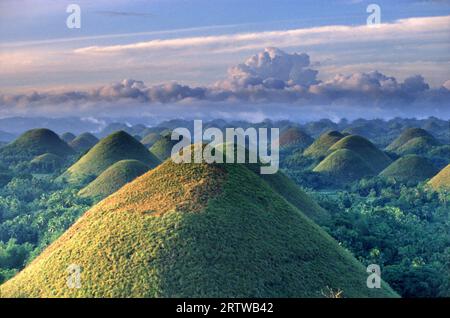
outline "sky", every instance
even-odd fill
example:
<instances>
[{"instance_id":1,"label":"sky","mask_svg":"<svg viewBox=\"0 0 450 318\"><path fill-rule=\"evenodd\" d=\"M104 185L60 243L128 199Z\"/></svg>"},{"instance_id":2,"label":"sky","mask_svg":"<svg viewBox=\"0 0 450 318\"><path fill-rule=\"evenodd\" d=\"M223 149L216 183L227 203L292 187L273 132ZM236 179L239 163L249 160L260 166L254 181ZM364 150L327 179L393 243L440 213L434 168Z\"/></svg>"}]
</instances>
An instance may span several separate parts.
<instances>
[{"instance_id":1,"label":"sky","mask_svg":"<svg viewBox=\"0 0 450 318\"><path fill-rule=\"evenodd\" d=\"M102 0L1 0L0 5L0 117L15 115L83 116L108 114L118 116L124 113L167 116L194 116L249 117L253 118L298 116L307 113L311 116L332 118L358 116L374 117L413 116L427 116L450 117L450 1L402 0L397 1L329 0L300 1L276 0L150 0L146 1ZM81 7L81 28L70 29L66 26L67 6L74 3ZM381 26L367 26L367 6L375 2L380 8Z\"/></svg>"}]
</instances>

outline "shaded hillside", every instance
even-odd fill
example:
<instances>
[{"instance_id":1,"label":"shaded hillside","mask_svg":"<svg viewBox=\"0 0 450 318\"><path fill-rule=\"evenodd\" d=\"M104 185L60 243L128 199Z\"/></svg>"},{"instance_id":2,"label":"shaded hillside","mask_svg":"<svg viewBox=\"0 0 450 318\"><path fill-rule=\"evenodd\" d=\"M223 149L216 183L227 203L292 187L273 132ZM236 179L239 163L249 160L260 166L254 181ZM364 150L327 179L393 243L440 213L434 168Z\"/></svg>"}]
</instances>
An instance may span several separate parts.
<instances>
[{"instance_id":1,"label":"shaded hillside","mask_svg":"<svg viewBox=\"0 0 450 318\"><path fill-rule=\"evenodd\" d=\"M410 181L414 182L418 182L423 181L430 178L434 176L438 171L431 161L425 158L415 155L408 155L398 159L381 172L380 176L393 178L400 181L405 182Z\"/></svg>"},{"instance_id":2,"label":"shaded hillside","mask_svg":"<svg viewBox=\"0 0 450 318\"><path fill-rule=\"evenodd\" d=\"M310 157L316 158L325 157L328 153L330 147L338 141L344 137L344 135L337 131L330 131L323 134L311 145L304 151L304 155Z\"/></svg>"},{"instance_id":3,"label":"shaded hillside","mask_svg":"<svg viewBox=\"0 0 450 318\"><path fill-rule=\"evenodd\" d=\"M99 139L90 133L84 133L74 138L70 143L69 141L69 146L79 153L82 153L88 150L94 146L98 143Z\"/></svg>"},{"instance_id":4,"label":"shaded hillside","mask_svg":"<svg viewBox=\"0 0 450 318\"><path fill-rule=\"evenodd\" d=\"M280 147L291 147L293 146L301 148L305 148L307 147L313 143L314 139L299 128L297 127L290 127L285 130L282 131L279 138L279 143Z\"/></svg>"},{"instance_id":5,"label":"shaded hillside","mask_svg":"<svg viewBox=\"0 0 450 318\"><path fill-rule=\"evenodd\" d=\"M170 157L173 146L179 142L176 140L171 140L171 133L167 133L163 135L165 136L160 136L158 140L151 146L149 150L153 154L161 161L163 161Z\"/></svg>"},{"instance_id":6,"label":"shaded hillside","mask_svg":"<svg viewBox=\"0 0 450 318\"><path fill-rule=\"evenodd\" d=\"M89 197L98 200L102 199L119 190L121 187L135 179L149 170L149 167L141 162L136 160L121 160L112 165L102 173L93 181L79 192L79 195L83 197Z\"/></svg>"},{"instance_id":7,"label":"shaded hillside","mask_svg":"<svg viewBox=\"0 0 450 318\"><path fill-rule=\"evenodd\" d=\"M53 172L58 169L62 167L64 163L64 159L59 156L56 155L51 153L45 153L47 154L40 155L36 157L32 160L30 162L30 167L34 172L49 173Z\"/></svg>"},{"instance_id":8,"label":"shaded hillside","mask_svg":"<svg viewBox=\"0 0 450 318\"><path fill-rule=\"evenodd\" d=\"M408 128L401 133L386 149L388 151L403 155L408 154L423 154L431 150L435 146L441 145L430 133L425 130L420 128Z\"/></svg>"},{"instance_id":9,"label":"shaded hillside","mask_svg":"<svg viewBox=\"0 0 450 318\"><path fill-rule=\"evenodd\" d=\"M65 142L68 143L75 139L76 137L73 133L67 132L63 134L59 137Z\"/></svg>"},{"instance_id":10,"label":"shaded hillside","mask_svg":"<svg viewBox=\"0 0 450 318\"><path fill-rule=\"evenodd\" d=\"M329 289L342 291L344 297L391 297L397 295L383 283L382 289L369 289L366 285L367 276L366 269L355 258L301 212L279 195L264 181L242 165L175 164L167 161L159 167L138 178L92 208L64 234L19 274L0 287L0 295L8 297L301 297L321 297ZM78 289L67 288L67 269L72 263L82 267L82 286Z\"/></svg>"},{"instance_id":11,"label":"shaded hillside","mask_svg":"<svg viewBox=\"0 0 450 318\"><path fill-rule=\"evenodd\" d=\"M152 168L159 164L159 160L146 149L142 144L125 132L119 131L105 138L100 141L78 161L67 170L61 177L71 183L81 183L92 180L100 175L104 171L113 164L119 161L127 159L134 159L142 162Z\"/></svg>"}]
</instances>

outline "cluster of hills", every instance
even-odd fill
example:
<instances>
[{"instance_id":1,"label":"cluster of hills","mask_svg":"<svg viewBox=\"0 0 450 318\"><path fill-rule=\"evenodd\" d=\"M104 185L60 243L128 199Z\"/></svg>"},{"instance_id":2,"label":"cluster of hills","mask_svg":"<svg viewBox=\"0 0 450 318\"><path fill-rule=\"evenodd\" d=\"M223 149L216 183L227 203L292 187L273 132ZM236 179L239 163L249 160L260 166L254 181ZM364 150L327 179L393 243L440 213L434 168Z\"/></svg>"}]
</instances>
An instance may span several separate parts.
<instances>
[{"instance_id":1,"label":"cluster of hills","mask_svg":"<svg viewBox=\"0 0 450 318\"><path fill-rule=\"evenodd\" d=\"M322 297L325 289L341 290L344 297L395 297L399 296L384 282L381 289L369 289L366 285L367 274L364 266L319 226L327 224L330 214L282 172L271 175L260 175L257 166L244 164L176 164L169 159L174 142L170 135L171 129L182 126L182 121L167 121L154 128L141 125L110 124L100 133L65 133L60 136L48 129L32 129L0 149L0 184L8 181L10 169L17 168L17 162L26 163L33 171L58 173L57 181L66 182L77 189L79 196L91 198L97 203L21 272L0 287L0 296L5 297ZM343 185L367 177L392 178L401 182L421 182L427 180L430 188L439 191L450 189L450 164L444 160L449 146L424 128L398 127L399 122L362 121L352 127L323 121L296 126L286 121L281 129L280 145L291 158L296 156L308 163L307 170ZM82 268L82 286L78 289L67 288L67 269L72 263ZM387 143L372 142L373 131L391 124L397 133ZM441 129L441 122L431 121L424 123L436 131ZM228 122L212 121L205 128L216 125L223 129ZM274 127L274 122L262 122L259 127Z\"/></svg>"}]
</instances>

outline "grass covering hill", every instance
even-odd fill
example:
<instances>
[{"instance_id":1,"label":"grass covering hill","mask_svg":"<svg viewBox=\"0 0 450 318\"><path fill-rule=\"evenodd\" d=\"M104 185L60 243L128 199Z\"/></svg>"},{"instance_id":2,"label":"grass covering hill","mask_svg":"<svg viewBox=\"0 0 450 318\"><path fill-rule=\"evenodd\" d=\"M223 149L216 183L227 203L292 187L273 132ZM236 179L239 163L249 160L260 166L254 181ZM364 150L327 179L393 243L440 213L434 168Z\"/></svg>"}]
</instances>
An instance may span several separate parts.
<instances>
[{"instance_id":1,"label":"grass covering hill","mask_svg":"<svg viewBox=\"0 0 450 318\"><path fill-rule=\"evenodd\" d=\"M159 140L161 136L159 133L155 132L150 132L150 133L146 135L146 136L142 138L141 142L144 146L149 147L153 146L153 144L154 144Z\"/></svg>"},{"instance_id":2,"label":"grass covering hill","mask_svg":"<svg viewBox=\"0 0 450 318\"><path fill-rule=\"evenodd\" d=\"M6 164L14 164L21 161L30 161L35 157L47 153L51 153L63 157L74 154L74 152L65 142L61 140L57 134L50 130L46 129L34 129L26 132L14 141L6 146L0 149L0 160Z\"/></svg>"},{"instance_id":3,"label":"grass covering hill","mask_svg":"<svg viewBox=\"0 0 450 318\"><path fill-rule=\"evenodd\" d=\"M433 147L441 144L429 133L425 130L420 128L408 128L401 133L386 149L387 151L392 152L403 155L408 154L423 154L429 151Z\"/></svg>"},{"instance_id":4,"label":"grass covering hill","mask_svg":"<svg viewBox=\"0 0 450 318\"><path fill-rule=\"evenodd\" d=\"M433 189L441 191L446 191L450 192L450 164L444 168L427 183L433 188Z\"/></svg>"},{"instance_id":5,"label":"grass covering hill","mask_svg":"<svg viewBox=\"0 0 450 318\"><path fill-rule=\"evenodd\" d=\"M380 150L375 146L368 140L363 137L356 135L350 135L341 139L329 148L329 153L341 149L347 149L352 151L361 157L365 162L373 171L373 172L378 173L389 165L392 161L385 153Z\"/></svg>"},{"instance_id":6,"label":"grass covering hill","mask_svg":"<svg viewBox=\"0 0 450 318\"><path fill-rule=\"evenodd\" d=\"M362 157L355 152L351 150L343 148L335 151L330 154L313 169L314 172L317 172L333 178L333 182L337 183L337 184L355 181L367 176L376 175L375 171L372 168Z\"/></svg>"},{"instance_id":7,"label":"grass covering hill","mask_svg":"<svg viewBox=\"0 0 450 318\"><path fill-rule=\"evenodd\" d=\"M61 139L67 143L68 143L75 139L76 137L73 133L67 132L65 133L63 133L60 137Z\"/></svg>"},{"instance_id":8,"label":"grass covering hill","mask_svg":"<svg viewBox=\"0 0 450 318\"><path fill-rule=\"evenodd\" d=\"M169 160L142 176L99 203L86 213L65 233L20 273L0 287L1 297L322 297L327 290L342 291L343 297L397 297L384 282L381 289L370 289L366 287L367 273L363 266L323 230L277 193L262 179L243 165L174 164ZM81 266L81 289L67 288L67 269L72 263Z\"/></svg>"},{"instance_id":9,"label":"grass covering hill","mask_svg":"<svg viewBox=\"0 0 450 318\"><path fill-rule=\"evenodd\" d=\"M61 168L64 163L64 159L59 156L56 155L51 153L45 153L47 154L40 155L36 157L32 160L30 162L30 166L32 170L32 171L45 173L49 173L53 172L57 169Z\"/></svg>"},{"instance_id":10,"label":"grass covering hill","mask_svg":"<svg viewBox=\"0 0 450 318\"><path fill-rule=\"evenodd\" d=\"M121 187L135 179L149 170L148 166L141 162L136 160L121 160L112 165L101 174L93 181L79 192L79 195L83 197L89 197L98 200L102 199L110 195L120 189Z\"/></svg>"},{"instance_id":11,"label":"grass covering hill","mask_svg":"<svg viewBox=\"0 0 450 318\"><path fill-rule=\"evenodd\" d=\"M69 142L69 146L79 153L82 153L90 149L98 143L99 139L90 133L83 133L78 136L71 141Z\"/></svg>"},{"instance_id":12,"label":"grass covering hill","mask_svg":"<svg viewBox=\"0 0 450 318\"><path fill-rule=\"evenodd\" d=\"M431 161L423 157L415 155L406 155L406 156L399 158L380 173L380 176L393 178L399 181L405 182L409 181L414 182L420 182L430 178L435 175L438 171Z\"/></svg>"},{"instance_id":13,"label":"grass covering hill","mask_svg":"<svg viewBox=\"0 0 450 318\"><path fill-rule=\"evenodd\" d=\"M314 141L314 139L299 128L297 127L290 127L280 133L279 141L280 147L296 146L297 147L305 148L311 145Z\"/></svg>"},{"instance_id":14,"label":"grass covering hill","mask_svg":"<svg viewBox=\"0 0 450 318\"><path fill-rule=\"evenodd\" d=\"M157 140L150 148L150 152L156 156L159 160L163 161L170 157L171 155L171 151L174 145L178 143L178 141L176 140L171 140L171 135L170 133L166 133Z\"/></svg>"},{"instance_id":15,"label":"grass covering hill","mask_svg":"<svg viewBox=\"0 0 450 318\"><path fill-rule=\"evenodd\" d=\"M83 183L99 176L104 171L113 164L119 161L127 159L134 159L142 162L152 168L156 166L160 163L158 159L147 150L141 143L125 132L119 131L108 136L100 141L64 173L61 177L71 183Z\"/></svg>"},{"instance_id":16,"label":"grass covering hill","mask_svg":"<svg viewBox=\"0 0 450 318\"><path fill-rule=\"evenodd\" d=\"M344 135L337 131L330 131L323 134L317 139L305 150L303 154L308 157L318 158L325 157L328 153L329 148L338 141L344 137Z\"/></svg>"}]
</instances>

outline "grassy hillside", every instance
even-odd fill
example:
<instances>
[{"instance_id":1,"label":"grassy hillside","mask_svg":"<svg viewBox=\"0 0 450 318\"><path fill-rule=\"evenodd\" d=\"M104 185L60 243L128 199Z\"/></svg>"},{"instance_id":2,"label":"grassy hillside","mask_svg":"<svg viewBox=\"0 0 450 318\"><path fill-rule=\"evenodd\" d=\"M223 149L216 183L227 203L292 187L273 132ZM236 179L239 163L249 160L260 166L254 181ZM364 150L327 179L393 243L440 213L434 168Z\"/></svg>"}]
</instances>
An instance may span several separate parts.
<instances>
[{"instance_id":1,"label":"grassy hillside","mask_svg":"<svg viewBox=\"0 0 450 318\"><path fill-rule=\"evenodd\" d=\"M429 133L425 130L420 128L408 128L401 133L386 149L387 151L394 152L400 154L420 154L424 153L428 151L434 146L438 146L440 143Z\"/></svg>"},{"instance_id":2,"label":"grassy hillside","mask_svg":"<svg viewBox=\"0 0 450 318\"><path fill-rule=\"evenodd\" d=\"M148 166L141 162L136 160L121 160L112 165L101 174L93 181L79 192L79 195L83 197L89 197L98 200L106 197L115 192L123 186L149 170Z\"/></svg>"},{"instance_id":3,"label":"grassy hillside","mask_svg":"<svg viewBox=\"0 0 450 318\"><path fill-rule=\"evenodd\" d=\"M372 168L363 158L354 151L345 148L343 149L339 149L333 152L329 155L314 168L313 171L321 173L332 178L335 183L343 183L355 181L367 176L376 175L375 171Z\"/></svg>"},{"instance_id":4,"label":"grassy hillside","mask_svg":"<svg viewBox=\"0 0 450 318\"><path fill-rule=\"evenodd\" d=\"M418 182L423 181L430 178L435 175L438 171L431 161L423 157L415 155L408 155L398 159L381 172L380 176L386 177L390 177L403 182L411 181L414 182Z\"/></svg>"},{"instance_id":5,"label":"grassy hillside","mask_svg":"<svg viewBox=\"0 0 450 318\"><path fill-rule=\"evenodd\" d=\"M71 141L69 142L69 146L79 153L82 153L88 150L94 146L99 142L98 138L93 135L89 133L83 133L75 138Z\"/></svg>"},{"instance_id":6,"label":"grassy hillside","mask_svg":"<svg viewBox=\"0 0 450 318\"><path fill-rule=\"evenodd\" d=\"M375 146L368 140L363 137L356 135L350 135L341 139L328 149L331 152L341 149L347 149L352 151L361 157L370 168L376 173L378 173L389 165L392 161L389 157Z\"/></svg>"},{"instance_id":7,"label":"grassy hillside","mask_svg":"<svg viewBox=\"0 0 450 318\"><path fill-rule=\"evenodd\" d=\"M150 132L150 133L143 137L141 141L141 142L144 146L149 147L153 146L160 138L161 136L159 133L155 132Z\"/></svg>"},{"instance_id":8,"label":"grassy hillside","mask_svg":"<svg viewBox=\"0 0 450 318\"><path fill-rule=\"evenodd\" d=\"M92 208L62 236L20 273L0 287L2 297L321 297L330 288L335 291L342 290L343 297L396 297L396 293L383 283L382 289L369 289L366 285L367 273L361 264L318 226L276 192L262 179L243 165L176 164L168 160L162 165L138 178ZM73 263L82 267L81 289L67 289L67 269Z\"/></svg>"},{"instance_id":9,"label":"grassy hillside","mask_svg":"<svg viewBox=\"0 0 450 318\"><path fill-rule=\"evenodd\" d=\"M32 160L30 162L30 166L34 171L41 172L52 172L59 168L61 168L64 162L64 159L59 156L56 155L51 153L45 153L47 154L40 155L36 157Z\"/></svg>"},{"instance_id":10,"label":"grassy hillside","mask_svg":"<svg viewBox=\"0 0 450 318\"><path fill-rule=\"evenodd\" d=\"M97 177L104 171L113 164L119 161L127 159L134 159L142 162L152 168L159 164L159 160L146 149L142 144L125 132L120 131L110 135L99 142L87 153L78 161L67 170L61 177L71 183L82 183Z\"/></svg>"},{"instance_id":11,"label":"grassy hillside","mask_svg":"<svg viewBox=\"0 0 450 318\"><path fill-rule=\"evenodd\" d=\"M61 139L67 143L68 143L75 139L76 137L73 133L67 132L65 133L63 133L60 137Z\"/></svg>"},{"instance_id":12,"label":"grassy hillside","mask_svg":"<svg viewBox=\"0 0 450 318\"><path fill-rule=\"evenodd\" d=\"M52 131L47 129L34 129L26 132L13 142L6 146L0 149L0 161L1 161L7 164L16 163L20 161L27 161L31 160L35 157L47 153L51 153L63 157L74 154L74 151Z\"/></svg>"},{"instance_id":13,"label":"grassy hillside","mask_svg":"<svg viewBox=\"0 0 450 318\"><path fill-rule=\"evenodd\" d=\"M165 136L160 136L160 138L149 148L150 152L156 156L159 160L163 161L170 157L171 155L171 151L174 145L178 143L178 141L174 140L176 141L171 140L171 133L167 133L163 135Z\"/></svg>"},{"instance_id":14,"label":"grassy hillside","mask_svg":"<svg viewBox=\"0 0 450 318\"><path fill-rule=\"evenodd\" d=\"M330 147L338 141L344 137L344 135L337 131L330 131L323 134L312 144L304 151L304 155L310 157L316 158L325 157L328 153Z\"/></svg>"},{"instance_id":15,"label":"grassy hillside","mask_svg":"<svg viewBox=\"0 0 450 318\"><path fill-rule=\"evenodd\" d=\"M429 181L429 185L436 190L439 190L450 191L450 163Z\"/></svg>"},{"instance_id":16,"label":"grassy hillside","mask_svg":"<svg viewBox=\"0 0 450 318\"><path fill-rule=\"evenodd\" d=\"M295 146L303 148L305 148L309 146L313 143L314 139L299 128L297 127L290 127L285 130L281 132L279 139L280 147L284 147Z\"/></svg>"}]
</instances>

